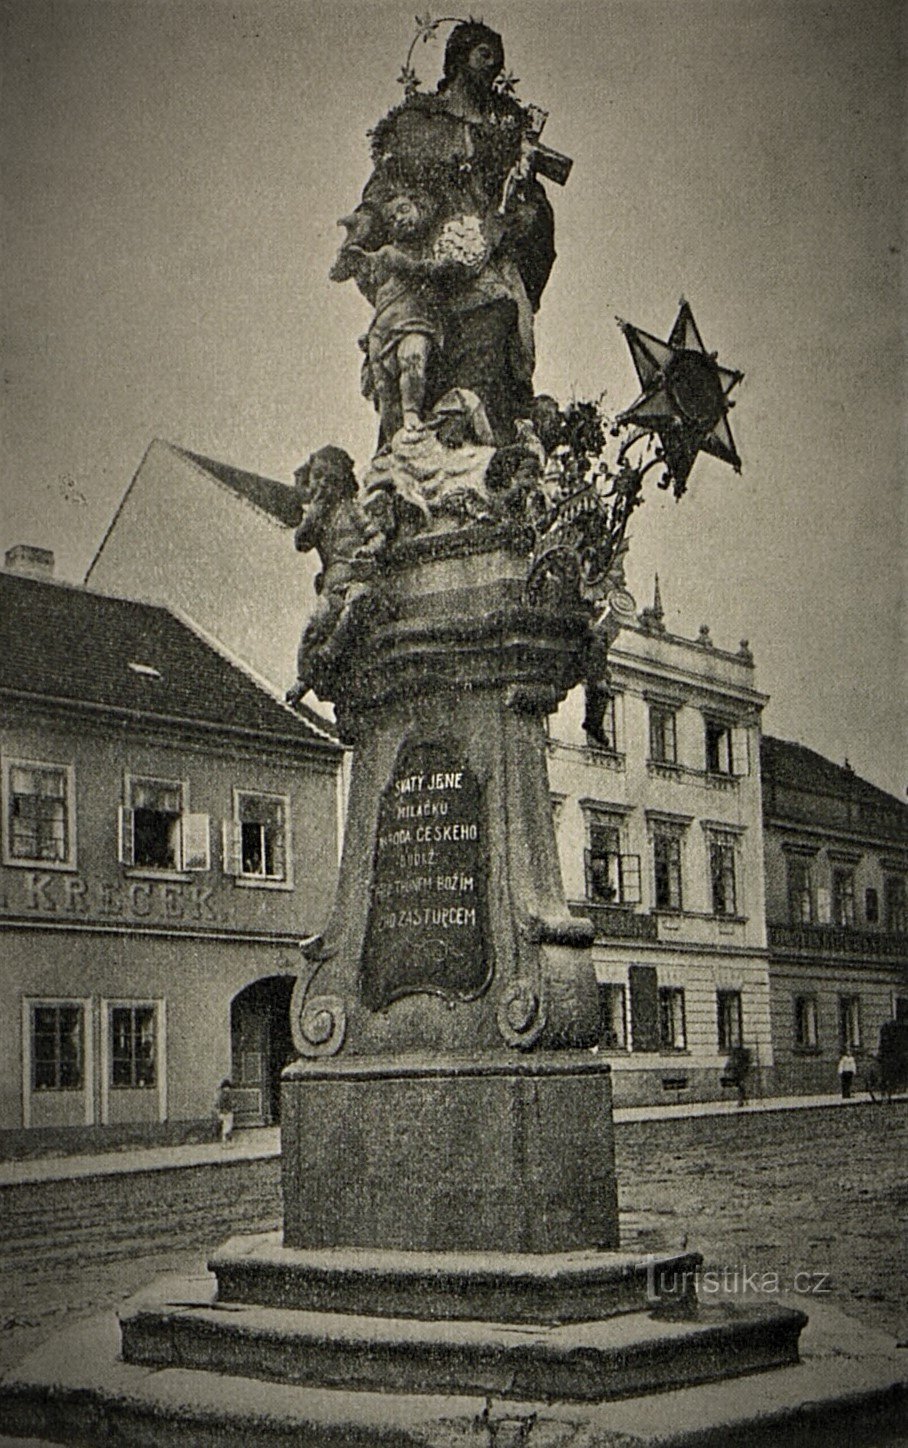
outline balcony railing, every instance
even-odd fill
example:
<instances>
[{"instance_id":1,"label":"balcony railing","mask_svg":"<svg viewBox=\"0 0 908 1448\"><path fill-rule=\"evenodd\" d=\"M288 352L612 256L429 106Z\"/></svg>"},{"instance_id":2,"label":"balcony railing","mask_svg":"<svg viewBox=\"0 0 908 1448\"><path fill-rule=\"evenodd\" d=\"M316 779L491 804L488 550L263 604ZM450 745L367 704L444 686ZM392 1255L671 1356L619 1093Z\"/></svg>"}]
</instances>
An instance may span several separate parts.
<instances>
[{"instance_id":1,"label":"balcony railing","mask_svg":"<svg viewBox=\"0 0 908 1448\"><path fill-rule=\"evenodd\" d=\"M841 956L845 955L908 959L908 934L897 934L846 927L770 924L768 928L769 949Z\"/></svg>"},{"instance_id":2,"label":"balcony railing","mask_svg":"<svg viewBox=\"0 0 908 1448\"><path fill-rule=\"evenodd\" d=\"M598 939L626 939L648 941L658 941L658 927L656 918L648 914L639 914L630 910L587 902L571 902L570 909L574 915L588 918L592 922Z\"/></svg>"}]
</instances>

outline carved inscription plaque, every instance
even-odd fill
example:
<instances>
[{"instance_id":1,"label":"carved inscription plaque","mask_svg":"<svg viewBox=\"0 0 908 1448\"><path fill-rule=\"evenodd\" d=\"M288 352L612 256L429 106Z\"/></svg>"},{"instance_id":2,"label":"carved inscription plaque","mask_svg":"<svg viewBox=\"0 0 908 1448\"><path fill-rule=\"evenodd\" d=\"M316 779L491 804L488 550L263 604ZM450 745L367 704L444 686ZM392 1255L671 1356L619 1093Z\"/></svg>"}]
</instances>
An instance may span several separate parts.
<instances>
[{"instance_id":1,"label":"carved inscription plaque","mask_svg":"<svg viewBox=\"0 0 908 1448\"><path fill-rule=\"evenodd\" d=\"M381 799L362 970L362 1001L374 1011L405 995L427 991L456 1001L474 998L486 988L493 971L487 924L487 851L482 792L476 777L452 745L410 744L402 748L390 783Z\"/></svg>"}]
</instances>

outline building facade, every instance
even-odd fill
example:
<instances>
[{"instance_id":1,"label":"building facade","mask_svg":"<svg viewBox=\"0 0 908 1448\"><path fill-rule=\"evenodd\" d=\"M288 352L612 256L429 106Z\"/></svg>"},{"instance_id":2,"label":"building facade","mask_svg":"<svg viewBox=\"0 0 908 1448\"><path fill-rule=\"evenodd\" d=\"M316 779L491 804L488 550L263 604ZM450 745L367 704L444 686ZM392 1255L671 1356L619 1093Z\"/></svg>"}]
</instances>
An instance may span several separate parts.
<instances>
[{"instance_id":1,"label":"building facade","mask_svg":"<svg viewBox=\"0 0 908 1448\"><path fill-rule=\"evenodd\" d=\"M287 708L191 628L164 608L108 597L50 580L0 572L0 806L2 810L0 925L4 963L0 1020L0 1142L11 1152L49 1141L72 1145L108 1139L178 1139L211 1129L217 1087L231 1077L240 1121L269 1122L277 1117L279 1071L292 1053L288 1006L299 962L298 940L323 924L337 877L340 749L328 730Z\"/></svg>"},{"instance_id":2,"label":"building facade","mask_svg":"<svg viewBox=\"0 0 908 1448\"><path fill-rule=\"evenodd\" d=\"M572 909L591 918L596 930L594 957L599 984L602 1028L600 1049L610 1057L617 1103L733 1096L727 1065L733 1052L745 1047L750 1055L749 1092L769 1089L773 1064L764 911L759 745L761 712L767 699L755 689L753 660L746 644L735 654L715 648L705 627L694 641L666 632L657 593L657 604L621 633L610 651L608 686L574 690L549 723L549 766L564 884Z\"/></svg>"},{"instance_id":3,"label":"building facade","mask_svg":"<svg viewBox=\"0 0 908 1448\"><path fill-rule=\"evenodd\" d=\"M762 747L765 864L772 1017L778 1087L785 1092L827 1092L836 1088L838 1058L846 1051L855 1056L861 1075L878 1049L881 1026L893 1019L908 1023L908 805L801 745L765 736Z\"/></svg>"}]
</instances>

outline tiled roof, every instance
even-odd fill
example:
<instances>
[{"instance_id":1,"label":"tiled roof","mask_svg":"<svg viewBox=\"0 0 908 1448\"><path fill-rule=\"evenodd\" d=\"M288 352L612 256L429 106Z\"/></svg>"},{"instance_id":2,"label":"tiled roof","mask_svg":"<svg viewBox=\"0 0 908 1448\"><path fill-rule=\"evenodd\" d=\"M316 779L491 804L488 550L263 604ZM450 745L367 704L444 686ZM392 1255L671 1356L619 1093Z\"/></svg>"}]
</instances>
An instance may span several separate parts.
<instances>
[{"instance_id":1,"label":"tiled roof","mask_svg":"<svg viewBox=\"0 0 908 1448\"><path fill-rule=\"evenodd\" d=\"M294 488L285 483L242 470L179 447L174 447L176 451L197 464L233 491L242 496L286 526L295 527L301 519L301 504Z\"/></svg>"},{"instance_id":2,"label":"tiled roof","mask_svg":"<svg viewBox=\"0 0 908 1448\"><path fill-rule=\"evenodd\" d=\"M274 739L340 749L330 740L331 725L287 708L245 672L212 647L164 607L100 594L75 586L0 572L0 693L6 691L172 719L249 731Z\"/></svg>"},{"instance_id":3,"label":"tiled roof","mask_svg":"<svg viewBox=\"0 0 908 1448\"><path fill-rule=\"evenodd\" d=\"M860 778L850 767L837 764L804 745L764 735L761 740L761 769L763 779L801 792L854 800L902 812L908 826L908 805L897 797Z\"/></svg>"}]
</instances>

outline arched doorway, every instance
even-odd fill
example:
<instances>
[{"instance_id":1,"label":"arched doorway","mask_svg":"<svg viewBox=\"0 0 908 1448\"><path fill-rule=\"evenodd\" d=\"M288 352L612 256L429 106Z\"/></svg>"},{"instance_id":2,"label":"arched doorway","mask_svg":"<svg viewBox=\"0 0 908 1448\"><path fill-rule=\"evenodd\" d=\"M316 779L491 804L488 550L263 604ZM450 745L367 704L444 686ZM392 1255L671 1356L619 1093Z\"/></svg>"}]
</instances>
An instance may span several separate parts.
<instances>
[{"instance_id":1,"label":"arched doorway","mask_svg":"<svg viewBox=\"0 0 908 1448\"><path fill-rule=\"evenodd\" d=\"M233 1087L236 1126L270 1125L280 1121L280 1072L294 1054L290 1022L290 1003L295 979L294 975L278 975L257 980L239 992L232 1000L230 1012L231 1049L231 1079Z\"/></svg>"}]
</instances>

